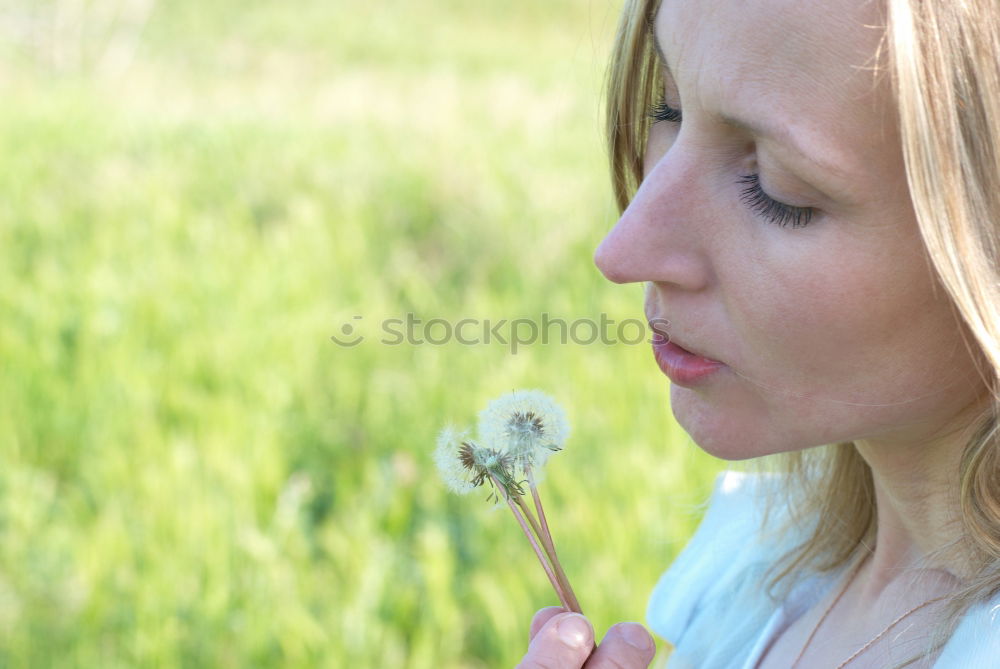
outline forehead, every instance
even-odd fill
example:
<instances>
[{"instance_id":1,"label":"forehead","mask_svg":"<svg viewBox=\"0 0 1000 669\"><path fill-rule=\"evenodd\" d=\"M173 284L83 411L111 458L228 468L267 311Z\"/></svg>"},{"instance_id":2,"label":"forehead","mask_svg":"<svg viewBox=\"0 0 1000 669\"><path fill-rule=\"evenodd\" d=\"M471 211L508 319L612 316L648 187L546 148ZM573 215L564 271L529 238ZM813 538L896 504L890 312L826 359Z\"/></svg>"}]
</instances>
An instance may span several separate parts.
<instances>
[{"instance_id":1,"label":"forehead","mask_svg":"<svg viewBox=\"0 0 1000 669\"><path fill-rule=\"evenodd\" d=\"M870 0L662 0L653 28L666 56L686 111L693 105L711 113L770 121L806 138L815 136L827 152L843 152L837 157L847 164L866 164L865 147L872 151L872 140L894 126L888 80L875 77L876 65L883 69L886 64L875 59L886 24L881 3Z\"/></svg>"},{"instance_id":2,"label":"forehead","mask_svg":"<svg viewBox=\"0 0 1000 669\"><path fill-rule=\"evenodd\" d=\"M869 68L884 27L884 8L880 1L872 0L696 0L662 0L656 19L657 33L683 51L710 52L722 60L730 57L754 60L759 66L771 66L785 71L799 69L829 72L833 67L848 75L857 68Z\"/></svg>"}]
</instances>

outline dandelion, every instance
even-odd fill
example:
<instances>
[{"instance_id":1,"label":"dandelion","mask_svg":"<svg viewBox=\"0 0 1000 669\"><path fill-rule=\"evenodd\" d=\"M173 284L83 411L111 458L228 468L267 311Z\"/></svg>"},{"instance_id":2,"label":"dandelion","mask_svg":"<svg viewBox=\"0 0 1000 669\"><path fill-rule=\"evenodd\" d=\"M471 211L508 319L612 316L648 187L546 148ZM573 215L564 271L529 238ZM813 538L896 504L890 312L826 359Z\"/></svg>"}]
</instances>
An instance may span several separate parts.
<instances>
[{"instance_id":1,"label":"dandelion","mask_svg":"<svg viewBox=\"0 0 1000 669\"><path fill-rule=\"evenodd\" d=\"M480 413L478 430L481 440L500 452L509 454L515 464L517 471L525 477L532 495L537 521L528 516L537 527L536 532L550 556L555 556L555 549L544 508L537 487L541 479L539 475L541 469L553 453L562 449L570 433L570 428L564 412L552 398L540 390L517 390L494 400ZM557 571L561 571L557 561L552 559Z\"/></svg>"},{"instance_id":2,"label":"dandelion","mask_svg":"<svg viewBox=\"0 0 1000 669\"><path fill-rule=\"evenodd\" d=\"M481 440L496 450L510 454L519 470L527 477L532 470L543 466L551 454L562 449L570 430L563 410L546 394L537 390L518 390L494 400L480 413L478 431Z\"/></svg>"},{"instance_id":3,"label":"dandelion","mask_svg":"<svg viewBox=\"0 0 1000 669\"><path fill-rule=\"evenodd\" d=\"M468 439L468 433L451 426L446 426L439 435L435 452L435 461L442 478L447 486L455 493L464 495L488 482L493 486L494 478L499 482L507 496L520 495L525 494L513 475L513 460L508 454L489 448L480 447L474 442Z\"/></svg>"},{"instance_id":4,"label":"dandelion","mask_svg":"<svg viewBox=\"0 0 1000 669\"><path fill-rule=\"evenodd\" d=\"M490 497L507 503L533 548L564 607L573 611L582 612L578 602L559 561L537 489L536 470L542 466L553 452L561 450L570 430L562 409L549 397L538 390L521 390L494 400L481 412L477 442L468 438L468 433L452 426L444 427L438 438L434 459L447 486L456 493L465 494L489 482L494 490ZM525 492L518 478L525 475L533 497L537 519L523 499Z\"/></svg>"},{"instance_id":5,"label":"dandelion","mask_svg":"<svg viewBox=\"0 0 1000 669\"><path fill-rule=\"evenodd\" d=\"M464 495L469 493L482 483L475 483L470 470L458 456L468 435L466 431L461 431L450 425L442 429L438 436L434 459L441 477L449 489L458 494Z\"/></svg>"}]
</instances>

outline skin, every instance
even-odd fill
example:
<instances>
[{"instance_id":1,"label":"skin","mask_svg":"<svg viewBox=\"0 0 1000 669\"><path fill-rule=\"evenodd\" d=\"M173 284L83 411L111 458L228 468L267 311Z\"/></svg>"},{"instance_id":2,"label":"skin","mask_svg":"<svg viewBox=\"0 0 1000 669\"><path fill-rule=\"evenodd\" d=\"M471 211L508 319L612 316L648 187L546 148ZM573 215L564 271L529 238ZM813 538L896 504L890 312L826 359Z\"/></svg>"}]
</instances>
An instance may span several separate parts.
<instances>
[{"instance_id":1,"label":"skin","mask_svg":"<svg viewBox=\"0 0 1000 669\"><path fill-rule=\"evenodd\" d=\"M910 201L889 79L872 74L885 19L882 4L865 0L663 0L654 29L672 71L665 76L665 102L684 114L681 123L656 122L650 132L642 187L594 255L597 266L613 283L646 282L646 317L669 320L668 336L679 345L726 365L693 387L671 386L671 407L677 420L701 448L720 459L739 460L852 440L874 472L879 530L874 550L815 638L804 660L848 656L903 611L954 588L964 576L962 562L927 556L959 536L958 457L987 394L976 366L982 362L930 267ZM779 227L741 201L741 175L759 174L763 191L776 201L816 210L810 223L803 228ZM785 139L761 135L721 122L723 114L788 129L805 155ZM582 663L530 663L550 650L547 644L534 641L522 667L581 667ZM850 666L879 666L875 648ZM817 620L826 600L799 621ZM646 667L638 659L605 666Z\"/></svg>"},{"instance_id":2,"label":"skin","mask_svg":"<svg viewBox=\"0 0 1000 669\"><path fill-rule=\"evenodd\" d=\"M585 617L560 607L547 607L538 611L532 621L529 634L530 645L527 653L516 669L557 669L586 667L586 669L631 669L635 667L647 668L655 654L655 646L652 638L642 625L635 623L619 623L611 627L598 647L594 648L594 630L592 625Z\"/></svg>"}]
</instances>

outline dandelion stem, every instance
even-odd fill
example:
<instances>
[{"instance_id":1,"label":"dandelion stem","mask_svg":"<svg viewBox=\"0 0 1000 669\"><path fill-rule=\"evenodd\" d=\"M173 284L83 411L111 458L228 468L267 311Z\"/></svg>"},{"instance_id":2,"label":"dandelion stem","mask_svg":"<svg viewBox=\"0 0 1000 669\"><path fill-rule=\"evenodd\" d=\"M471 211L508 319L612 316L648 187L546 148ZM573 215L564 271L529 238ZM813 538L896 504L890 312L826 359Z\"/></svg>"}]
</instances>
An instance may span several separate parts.
<instances>
[{"instance_id":1,"label":"dandelion stem","mask_svg":"<svg viewBox=\"0 0 1000 669\"><path fill-rule=\"evenodd\" d=\"M515 496L515 501L521 509L531 526L534 533L542 542L550 561L552 561L552 556L548 549L547 543L540 527L536 519L533 514L520 496Z\"/></svg>"},{"instance_id":2,"label":"dandelion stem","mask_svg":"<svg viewBox=\"0 0 1000 669\"><path fill-rule=\"evenodd\" d=\"M532 546L562 605L569 610L578 612L579 607L574 609L564 591L562 586L528 525L517 506L506 489L493 472L488 472L494 484L503 495Z\"/></svg>"},{"instance_id":3,"label":"dandelion stem","mask_svg":"<svg viewBox=\"0 0 1000 669\"><path fill-rule=\"evenodd\" d=\"M582 613L579 603L558 558L553 539L551 535L533 474L530 468L526 471L539 522L541 526L541 532L536 528L536 532L539 536L547 552L559 579L563 586L572 606L573 611Z\"/></svg>"},{"instance_id":4,"label":"dandelion stem","mask_svg":"<svg viewBox=\"0 0 1000 669\"><path fill-rule=\"evenodd\" d=\"M554 569L556 577L562 587L569 605L565 608L578 613L582 613L581 608L558 558L550 536L546 536L542 531L529 508L521 498L517 496L516 501L529 521L536 535L541 541L550 563Z\"/></svg>"}]
</instances>

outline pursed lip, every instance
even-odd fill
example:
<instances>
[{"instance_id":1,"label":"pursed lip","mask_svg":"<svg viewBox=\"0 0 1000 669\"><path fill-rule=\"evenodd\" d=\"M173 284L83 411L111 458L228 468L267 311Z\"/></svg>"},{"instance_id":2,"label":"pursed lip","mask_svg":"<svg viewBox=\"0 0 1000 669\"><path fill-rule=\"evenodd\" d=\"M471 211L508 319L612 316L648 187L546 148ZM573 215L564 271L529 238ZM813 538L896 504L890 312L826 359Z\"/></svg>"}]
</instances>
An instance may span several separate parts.
<instances>
[{"instance_id":1,"label":"pursed lip","mask_svg":"<svg viewBox=\"0 0 1000 669\"><path fill-rule=\"evenodd\" d=\"M668 332L665 326L670 321L656 315L650 315L647 311L647 320L651 330L665 341L672 343L690 353L711 362L724 363L705 354L695 348L688 346L685 342ZM654 343L657 341L654 336Z\"/></svg>"}]
</instances>

